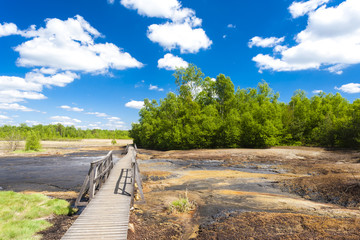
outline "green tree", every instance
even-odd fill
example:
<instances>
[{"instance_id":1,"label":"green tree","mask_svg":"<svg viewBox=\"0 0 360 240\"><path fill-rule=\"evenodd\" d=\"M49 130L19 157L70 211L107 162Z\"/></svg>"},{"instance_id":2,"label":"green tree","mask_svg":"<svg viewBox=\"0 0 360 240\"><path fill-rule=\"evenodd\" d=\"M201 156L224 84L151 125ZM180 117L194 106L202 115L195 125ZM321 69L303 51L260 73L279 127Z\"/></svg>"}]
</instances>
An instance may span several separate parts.
<instances>
[{"instance_id":1,"label":"green tree","mask_svg":"<svg viewBox=\"0 0 360 240\"><path fill-rule=\"evenodd\" d=\"M35 133L32 129L29 133L28 138L27 136L25 147L25 151L33 150L34 151L39 151L41 148L40 139L37 133Z\"/></svg>"}]
</instances>

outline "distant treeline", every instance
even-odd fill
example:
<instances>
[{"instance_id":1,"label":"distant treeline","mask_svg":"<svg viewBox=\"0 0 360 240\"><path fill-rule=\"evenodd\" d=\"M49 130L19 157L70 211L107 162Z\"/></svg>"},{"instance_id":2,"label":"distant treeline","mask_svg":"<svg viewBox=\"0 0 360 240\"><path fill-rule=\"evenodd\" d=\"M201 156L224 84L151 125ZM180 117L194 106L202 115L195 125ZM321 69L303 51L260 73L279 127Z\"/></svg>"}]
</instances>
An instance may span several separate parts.
<instances>
[{"instance_id":1,"label":"distant treeline","mask_svg":"<svg viewBox=\"0 0 360 240\"><path fill-rule=\"evenodd\" d=\"M45 140L50 140L73 139L96 139L125 139L129 138L129 132L125 130L111 130L91 129L83 130L79 128L75 128L74 126L63 126L62 124L50 125L35 125L31 127L24 124L19 125L21 126L15 126L5 125L0 127L0 139L5 140L12 140L16 139L20 140L22 139L26 139L30 132L33 131L40 139Z\"/></svg>"},{"instance_id":2,"label":"distant treeline","mask_svg":"<svg viewBox=\"0 0 360 240\"><path fill-rule=\"evenodd\" d=\"M358 148L360 144L360 98L350 103L338 93L336 95L321 93L309 99L301 89L295 92L289 103L278 102L279 94L274 92L266 82L259 83L257 88L239 89L235 90L231 79L221 74L215 80L208 77L204 78L204 74L195 65L191 65L186 69L178 69L174 74L178 88L178 94L170 92L165 99L160 100L160 102L145 100L145 105L140 111L140 122L132 125L130 135L138 145L146 148L163 149L223 148L242 147L260 148L279 145L303 145L312 146Z\"/></svg>"}]
</instances>

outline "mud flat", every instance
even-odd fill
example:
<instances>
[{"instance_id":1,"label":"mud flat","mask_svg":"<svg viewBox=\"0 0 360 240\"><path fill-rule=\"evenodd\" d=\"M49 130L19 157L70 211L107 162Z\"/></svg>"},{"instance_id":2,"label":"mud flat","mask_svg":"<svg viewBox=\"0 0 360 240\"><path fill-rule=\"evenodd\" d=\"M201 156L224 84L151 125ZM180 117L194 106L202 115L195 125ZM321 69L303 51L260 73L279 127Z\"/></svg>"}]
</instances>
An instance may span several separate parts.
<instances>
[{"instance_id":1,"label":"mud flat","mask_svg":"<svg viewBox=\"0 0 360 240\"><path fill-rule=\"evenodd\" d=\"M128 239L279 239L360 239L360 154L356 151L330 151L318 148L272 148L259 150L253 149L227 149L176 151L160 151L140 150L139 161L144 181L146 204L138 204L131 216L131 228ZM169 213L168 208L170 202L186 193L191 201L197 204L196 210L186 213Z\"/></svg>"},{"instance_id":2,"label":"mud flat","mask_svg":"<svg viewBox=\"0 0 360 240\"><path fill-rule=\"evenodd\" d=\"M0 142L0 190L6 191L9 190L28 193L39 192L51 197L63 199L73 203L77 196L85 177L88 172L91 162L104 156L112 149L115 162L120 158L126 144L132 143L132 140L117 140L117 144L113 146L110 139L90 139L92 140L70 141L42 141L42 151L30 153L20 152L8 152L6 148L6 142ZM42 234L44 240L59 240L76 219L77 215L72 216L53 216L49 221L54 225L38 234ZM20 143L20 150L24 143Z\"/></svg>"},{"instance_id":3,"label":"mud flat","mask_svg":"<svg viewBox=\"0 0 360 240\"><path fill-rule=\"evenodd\" d=\"M99 140L94 140L68 141L58 142L48 141L42 142L43 148L42 152L28 153L11 153L3 151L3 157L0 157L0 190L25 191L46 191L50 192L79 191L89 168L91 162L104 156L112 149L115 155L114 160L116 161L121 154L124 146L131 141L125 140L114 146L111 145L111 140Z\"/></svg>"}]
</instances>

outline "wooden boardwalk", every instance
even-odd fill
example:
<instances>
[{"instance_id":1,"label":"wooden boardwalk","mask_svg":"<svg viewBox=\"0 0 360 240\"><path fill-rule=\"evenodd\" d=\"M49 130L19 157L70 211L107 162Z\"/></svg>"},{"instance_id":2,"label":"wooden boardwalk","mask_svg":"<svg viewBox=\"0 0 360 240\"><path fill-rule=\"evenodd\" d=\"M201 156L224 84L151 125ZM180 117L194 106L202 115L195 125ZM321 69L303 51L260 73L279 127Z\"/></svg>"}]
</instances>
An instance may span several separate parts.
<instances>
[{"instance_id":1,"label":"wooden boardwalk","mask_svg":"<svg viewBox=\"0 0 360 240\"><path fill-rule=\"evenodd\" d=\"M131 164L131 160L135 150L133 147L129 147L127 154L117 162L111 172L109 177L99 191L78 218L73 224L62 238L63 240L72 239L127 239L127 234L128 228L131 197L133 190Z\"/></svg>"}]
</instances>

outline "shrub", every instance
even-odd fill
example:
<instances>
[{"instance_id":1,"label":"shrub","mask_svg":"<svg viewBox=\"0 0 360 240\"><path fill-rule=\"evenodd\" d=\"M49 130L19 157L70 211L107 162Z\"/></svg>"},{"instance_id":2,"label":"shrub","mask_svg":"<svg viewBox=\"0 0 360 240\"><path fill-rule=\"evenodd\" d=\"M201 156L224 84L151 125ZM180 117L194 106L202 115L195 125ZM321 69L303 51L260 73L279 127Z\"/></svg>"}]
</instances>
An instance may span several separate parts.
<instances>
[{"instance_id":1,"label":"shrub","mask_svg":"<svg viewBox=\"0 0 360 240\"><path fill-rule=\"evenodd\" d=\"M41 149L40 139L37 134L33 131L31 131L28 136L26 140L25 151L31 151L29 150L38 151Z\"/></svg>"},{"instance_id":2,"label":"shrub","mask_svg":"<svg viewBox=\"0 0 360 240\"><path fill-rule=\"evenodd\" d=\"M114 139L112 139L111 144L114 145L118 142Z\"/></svg>"}]
</instances>

